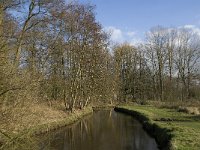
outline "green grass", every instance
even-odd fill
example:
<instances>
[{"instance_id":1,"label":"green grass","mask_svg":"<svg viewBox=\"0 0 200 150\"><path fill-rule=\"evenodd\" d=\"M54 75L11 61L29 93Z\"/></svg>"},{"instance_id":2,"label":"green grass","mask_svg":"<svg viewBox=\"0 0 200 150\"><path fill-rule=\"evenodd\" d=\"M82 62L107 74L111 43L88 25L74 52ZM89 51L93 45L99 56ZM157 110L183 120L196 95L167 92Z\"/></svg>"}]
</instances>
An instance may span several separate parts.
<instances>
[{"instance_id":1,"label":"green grass","mask_svg":"<svg viewBox=\"0 0 200 150\"><path fill-rule=\"evenodd\" d=\"M151 123L163 129L169 129L171 136L172 137L170 142L173 149L182 150L199 150L200 148L200 116L188 114L180 112L177 112L175 109L157 108L153 106L121 106L117 108L123 108L132 111L137 112L142 116L144 116L148 118ZM161 138L163 137L159 137L157 138Z\"/></svg>"}]
</instances>

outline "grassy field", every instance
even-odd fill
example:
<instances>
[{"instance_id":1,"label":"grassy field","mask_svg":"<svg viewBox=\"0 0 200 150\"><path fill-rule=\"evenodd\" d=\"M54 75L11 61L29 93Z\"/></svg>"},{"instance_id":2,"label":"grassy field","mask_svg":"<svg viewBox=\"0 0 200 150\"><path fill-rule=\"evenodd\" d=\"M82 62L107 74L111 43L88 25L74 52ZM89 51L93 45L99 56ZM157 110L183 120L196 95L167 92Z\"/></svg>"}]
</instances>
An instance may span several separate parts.
<instances>
[{"instance_id":1,"label":"grassy field","mask_svg":"<svg viewBox=\"0 0 200 150\"><path fill-rule=\"evenodd\" d=\"M148 122L149 126L154 126L153 132L157 132L162 131L163 133L151 133L153 136L157 136L157 139L160 140L166 136L168 136L171 149L184 150L199 150L200 148L200 116L198 115L187 114L182 112L179 112L175 109L159 108L152 106L132 106L126 105L128 106L122 106L118 107L128 111L133 114L136 114L138 118L142 123ZM159 130L155 130L155 126L160 129ZM163 132L163 130L167 131ZM139 119L142 118L144 119Z\"/></svg>"}]
</instances>

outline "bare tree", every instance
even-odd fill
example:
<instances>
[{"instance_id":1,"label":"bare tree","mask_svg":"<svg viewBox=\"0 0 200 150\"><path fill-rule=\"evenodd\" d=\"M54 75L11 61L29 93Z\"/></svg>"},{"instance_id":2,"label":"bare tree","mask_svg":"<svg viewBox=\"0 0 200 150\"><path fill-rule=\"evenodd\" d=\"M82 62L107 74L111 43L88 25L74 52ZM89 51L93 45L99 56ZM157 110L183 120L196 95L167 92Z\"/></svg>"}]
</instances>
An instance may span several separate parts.
<instances>
[{"instance_id":1,"label":"bare tree","mask_svg":"<svg viewBox=\"0 0 200 150\"><path fill-rule=\"evenodd\" d=\"M182 85L181 84L182 90L181 99L190 98L190 88L191 80L193 72L197 70L196 66L200 56L199 55L199 36L195 33L192 32L192 31L184 29L182 29L178 31L176 52L175 57L175 61L178 72L178 76L180 77Z\"/></svg>"},{"instance_id":2,"label":"bare tree","mask_svg":"<svg viewBox=\"0 0 200 150\"><path fill-rule=\"evenodd\" d=\"M148 36L147 38L148 42L149 50L155 51L155 55L152 51L152 61L155 61L155 64L153 64L154 68L155 70L156 68L156 73L158 78L159 96L160 100L163 100L164 98L164 68L166 61L166 43L167 37L166 39L165 29L161 27L155 27L157 28L153 28L148 34Z\"/></svg>"}]
</instances>

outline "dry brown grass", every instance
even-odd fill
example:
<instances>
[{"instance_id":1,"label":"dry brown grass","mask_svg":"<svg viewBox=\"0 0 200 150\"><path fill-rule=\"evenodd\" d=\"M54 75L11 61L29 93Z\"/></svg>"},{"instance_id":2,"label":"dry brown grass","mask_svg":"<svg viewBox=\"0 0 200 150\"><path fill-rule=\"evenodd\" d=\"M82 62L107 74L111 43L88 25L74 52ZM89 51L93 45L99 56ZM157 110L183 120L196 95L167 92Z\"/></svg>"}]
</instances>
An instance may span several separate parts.
<instances>
[{"instance_id":1,"label":"dry brown grass","mask_svg":"<svg viewBox=\"0 0 200 150\"><path fill-rule=\"evenodd\" d=\"M27 103L23 106L10 109L3 116L3 118L0 118L1 123L0 126L0 150L3 146L3 148L9 149L8 148L13 150L16 149L22 149L19 147L26 147L30 144L31 149L35 141L34 135L41 134L58 128L63 127L76 121L85 115L91 113L92 111L91 107L81 110L77 109L72 113L66 111L61 103L56 103L58 102L53 103L52 107L51 108L48 104L42 103L44 104L30 103L31 102ZM36 149L38 148L33 148Z\"/></svg>"},{"instance_id":2,"label":"dry brown grass","mask_svg":"<svg viewBox=\"0 0 200 150\"><path fill-rule=\"evenodd\" d=\"M163 108L174 109L180 112L188 113L189 114L200 115L200 101L195 100L181 101L143 101L139 100L141 101L137 101L133 103L127 103L130 105L136 105L134 106L141 105L149 105L154 106L159 108ZM127 105L126 103L125 105Z\"/></svg>"},{"instance_id":3,"label":"dry brown grass","mask_svg":"<svg viewBox=\"0 0 200 150\"><path fill-rule=\"evenodd\" d=\"M152 105L157 107L166 108L171 108L178 109L180 106L185 107L195 107L200 108L200 101L195 100L181 101L177 101L173 100L175 101L147 101L147 104Z\"/></svg>"},{"instance_id":4,"label":"dry brown grass","mask_svg":"<svg viewBox=\"0 0 200 150\"><path fill-rule=\"evenodd\" d=\"M199 115L200 114L199 109L200 108L194 107L184 107L180 106L178 109L179 112L184 112L190 114Z\"/></svg>"},{"instance_id":5,"label":"dry brown grass","mask_svg":"<svg viewBox=\"0 0 200 150\"><path fill-rule=\"evenodd\" d=\"M17 133L25 129L42 124L51 123L49 122L54 122L63 118L63 119L67 117L69 113L59 109L52 107L50 107L44 104L37 104L29 103L22 107L13 108L8 114L4 114L4 119L1 120L0 128L1 130L2 131L10 133Z\"/></svg>"}]
</instances>

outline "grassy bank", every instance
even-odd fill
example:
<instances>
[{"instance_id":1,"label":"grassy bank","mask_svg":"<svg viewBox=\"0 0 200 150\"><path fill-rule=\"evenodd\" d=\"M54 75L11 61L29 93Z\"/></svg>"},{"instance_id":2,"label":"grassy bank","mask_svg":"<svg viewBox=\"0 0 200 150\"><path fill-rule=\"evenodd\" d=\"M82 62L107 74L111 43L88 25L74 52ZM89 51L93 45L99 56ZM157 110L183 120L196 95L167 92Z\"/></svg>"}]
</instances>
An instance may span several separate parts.
<instances>
[{"instance_id":1,"label":"grassy bank","mask_svg":"<svg viewBox=\"0 0 200 150\"><path fill-rule=\"evenodd\" d=\"M157 108L153 106L120 106L115 108L115 110L130 114L136 117L144 126L144 127L148 132L149 133L156 138L156 140L162 149L166 149L187 150L198 150L200 149L200 145L199 141L200 137L200 116L198 115L187 114L182 112L178 112L177 110L173 109L161 108Z\"/></svg>"},{"instance_id":2,"label":"grassy bank","mask_svg":"<svg viewBox=\"0 0 200 150\"><path fill-rule=\"evenodd\" d=\"M29 110L29 112L25 112L25 115L20 114L17 115L21 116L21 122L18 117L17 119L12 121L9 125L6 126L6 122L5 124L1 124L0 136L1 144L0 149L34 149L30 143L33 144L35 139L34 138L35 135L37 135L53 130L66 126L73 123L78 120L87 115L91 114L93 110L90 106L81 110L76 110L72 113L62 111L54 108L50 108L47 106L38 105L34 105ZM18 112L24 112L22 110Z\"/></svg>"},{"instance_id":3,"label":"grassy bank","mask_svg":"<svg viewBox=\"0 0 200 150\"><path fill-rule=\"evenodd\" d=\"M116 105L110 105L112 104L104 105L106 104L102 105L95 105L92 107L94 111L95 110L109 110L115 108Z\"/></svg>"}]
</instances>

